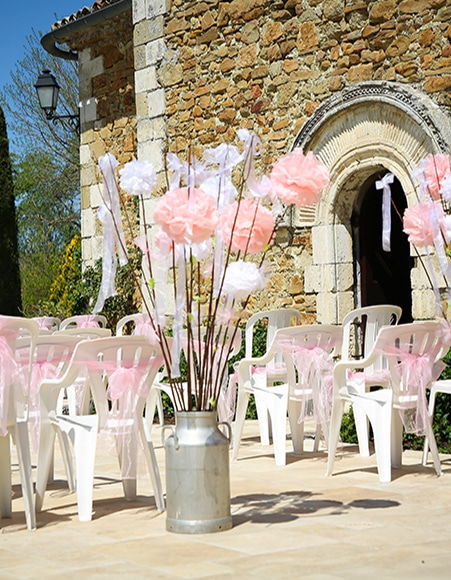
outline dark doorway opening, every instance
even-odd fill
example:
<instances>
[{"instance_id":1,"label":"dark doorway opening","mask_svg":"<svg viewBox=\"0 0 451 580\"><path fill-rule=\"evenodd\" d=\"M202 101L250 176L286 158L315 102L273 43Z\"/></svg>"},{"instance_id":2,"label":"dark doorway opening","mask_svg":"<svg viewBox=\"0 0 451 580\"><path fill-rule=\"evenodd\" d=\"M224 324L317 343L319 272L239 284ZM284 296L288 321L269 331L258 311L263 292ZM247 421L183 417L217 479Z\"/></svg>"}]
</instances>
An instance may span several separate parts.
<instances>
[{"instance_id":1,"label":"dark doorway opening","mask_svg":"<svg viewBox=\"0 0 451 580\"><path fill-rule=\"evenodd\" d=\"M386 171L382 171L369 179L363 188L354 210L352 218L355 256L354 261L356 272L355 280L357 284L356 295L360 298L358 306L368 306L386 303L401 306L403 314L400 322L405 323L412 321L412 293L410 276L413 265L413 259L410 255L410 247L406 235L402 229L402 216L407 205L406 197L399 181L396 177L391 185L392 206L391 211L391 252L384 251L382 247L382 191L375 188L376 181L382 178Z\"/></svg>"}]
</instances>

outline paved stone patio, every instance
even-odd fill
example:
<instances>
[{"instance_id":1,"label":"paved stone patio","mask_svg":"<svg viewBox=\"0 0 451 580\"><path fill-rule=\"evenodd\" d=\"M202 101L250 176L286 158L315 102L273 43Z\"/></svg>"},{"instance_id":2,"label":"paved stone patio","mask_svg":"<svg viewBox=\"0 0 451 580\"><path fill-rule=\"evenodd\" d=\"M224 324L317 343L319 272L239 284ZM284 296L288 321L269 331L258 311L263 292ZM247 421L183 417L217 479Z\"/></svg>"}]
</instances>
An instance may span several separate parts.
<instances>
[{"instance_id":1,"label":"paved stone patio","mask_svg":"<svg viewBox=\"0 0 451 580\"><path fill-rule=\"evenodd\" d=\"M231 463L231 484L233 527L230 531L199 535L172 534L165 530L165 514L157 513L149 481L139 481L139 501L128 503L123 499L116 459L108 453L105 440L99 439L92 522L80 523L77 518L76 495L68 494L64 484L64 471L57 455L55 471L57 480L47 492L43 510L37 517L38 529L33 532L26 531L17 467L14 466L13 519L0 519L0 579L45 579L163 578L291 578L315 579L362 578L449 578L451 565L451 456L442 456L444 476L437 478L431 464L421 467L421 452L405 451L403 468L394 472L391 484L379 484L374 457L360 459L355 446L342 446L338 454L333 477L325 478L326 451L295 456L291 452L291 441L287 442L287 466L275 467L271 448L262 447L258 441L256 421L247 421L238 461ZM157 455L164 484L164 452L157 427L154 434Z\"/></svg>"}]
</instances>

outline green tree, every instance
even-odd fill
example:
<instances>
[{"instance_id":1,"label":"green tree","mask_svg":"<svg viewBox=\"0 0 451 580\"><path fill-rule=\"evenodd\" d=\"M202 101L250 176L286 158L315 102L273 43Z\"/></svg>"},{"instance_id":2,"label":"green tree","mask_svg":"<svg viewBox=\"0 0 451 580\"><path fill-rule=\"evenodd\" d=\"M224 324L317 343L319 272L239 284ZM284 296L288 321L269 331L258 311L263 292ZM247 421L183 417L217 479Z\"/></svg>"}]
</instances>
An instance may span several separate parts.
<instances>
[{"instance_id":1,"label":"green tree","mask_svg":"<svg viewBox=\"0 0 451 580\"><path fill-rule=\"evenodd\" d=\"M55 75L62 88L57 112L64 114L77 112L78 93L77 84L77 63L54 57L46 53L39 42L41 34L34 31L27 39L23 59L17 63L11 75L11 83L6 85L0 95L0 99L8 119L13 153L12 158L18 222L18 237L22 286L23 313L28 316L50 313L48 298L49 290L59 271L65 250L79 230L80 203L79 198L79 142L77 134L65 124L48 122L40 108L34 85L40 72L49 68Z\"/></svg>"},{"instance_id":2,"label":"green tree","mask_svg":"<svg viewBox=\"0 0 451 580\"><path fill-rule=\"evenodd\" d=\"M17 227L14 198L14 190L8 138L5 117L2 109L0 106L0 249L0 269L1 273L0 280L0 313L7 315L19 315L21 311L21 292L17 234Z\"/></svg>"}]
</instances>

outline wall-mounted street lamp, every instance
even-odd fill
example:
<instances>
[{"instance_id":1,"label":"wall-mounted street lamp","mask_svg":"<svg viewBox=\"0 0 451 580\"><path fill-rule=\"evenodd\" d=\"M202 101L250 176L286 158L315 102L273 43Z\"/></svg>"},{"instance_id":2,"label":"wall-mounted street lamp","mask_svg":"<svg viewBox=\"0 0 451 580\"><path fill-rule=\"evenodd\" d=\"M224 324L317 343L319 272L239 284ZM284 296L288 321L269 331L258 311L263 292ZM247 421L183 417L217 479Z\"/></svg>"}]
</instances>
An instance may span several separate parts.
<instances>
[{"instance_id":1,"label":"wall-mounted street lamp","mask_svg":"<svg viewBox=\"0 0 451 580\"><path fill-rule=\"evenodd\" d=\"M46 119L55 123L58 121L67 124L79 134L80 120L79 114L73 115L57 115L56 112L59 92L60 88L55 78L47 68L39 75L35 85L40 105L46 115Z\"/></svg>"}]
</instances>

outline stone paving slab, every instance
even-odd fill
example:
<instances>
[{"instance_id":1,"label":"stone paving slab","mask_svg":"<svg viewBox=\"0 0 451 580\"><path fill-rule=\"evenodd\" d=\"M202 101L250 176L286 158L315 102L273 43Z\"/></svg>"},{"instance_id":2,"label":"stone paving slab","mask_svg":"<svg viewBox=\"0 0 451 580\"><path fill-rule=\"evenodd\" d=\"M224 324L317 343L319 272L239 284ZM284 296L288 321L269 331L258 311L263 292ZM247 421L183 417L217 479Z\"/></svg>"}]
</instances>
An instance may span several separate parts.
<instances>
[{"instance_id":1,"label":"stone paving slab","mask_svg":"<svg viewBox=\"0 0 451 580\"><path fill-rule=\"evenodd\" d=\"M393 481L388 484L379 484L374 456L361 459L355 446L342 446L338 453L333 477L325 478L326 451L308 452L299 457L291 453L291 442L287 442L287 466L275 467L272 448L259 445L256 421L247 421L238 461L231 463L231 484L233 528L225 532L197 535L174 534L165 530L165 514L157 512L150 483L145 479L138 481L138 501L126 502L123 497L116 461L108 452L106 441L99 437L92 522L78 522L75 494L68 494L60 459L57 452L55 466L56 481L47 490L43 510L37 517L38 529L34 532L26 531L17 464L14 468L13 518L0 520L0 579L75 579L154 578L158 579L227 578L297 578L323 580L365 578L449 578L451 565L451 456L442 456L443 476L437 479L432 464L421 466L421 452L408 451L403 454L404 467L393 471ZM157 456L164 485L164 451L161 446L159 431L155 429L154 436Z\"/></svg>"}]
</instances>

